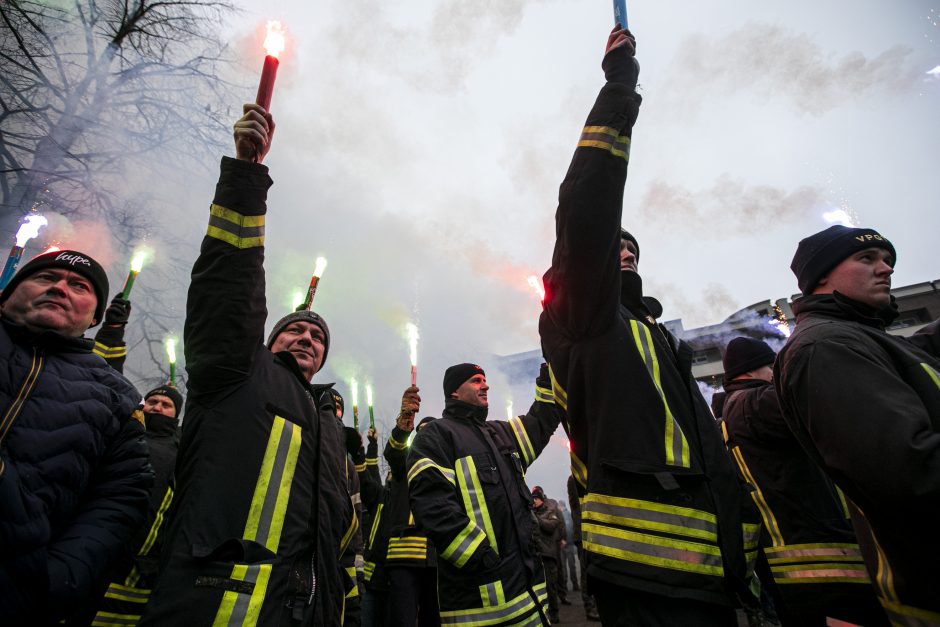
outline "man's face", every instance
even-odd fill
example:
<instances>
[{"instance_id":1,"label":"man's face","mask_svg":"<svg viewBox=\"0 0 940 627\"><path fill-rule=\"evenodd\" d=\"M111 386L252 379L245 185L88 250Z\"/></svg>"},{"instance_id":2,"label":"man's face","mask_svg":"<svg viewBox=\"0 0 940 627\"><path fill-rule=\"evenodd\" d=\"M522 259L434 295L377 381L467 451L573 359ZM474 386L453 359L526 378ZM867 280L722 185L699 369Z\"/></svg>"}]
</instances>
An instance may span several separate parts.
<instances>
[{"instance_id":1,"label":"man's face","mask_svg":"<svg viewBox=\"0 0 940 627\"><path fill-rule=\"evenodd\" d=\"M286 326L273 343L271 350L276 353L286 351L293 355L305 377L310 381L320 368L325 350L325 334L319 326L311 322L305 321L295 321Z\"/></svg>"},{"instance_id":2,"label":"man's face","mask_svg":"<svg viewBox=\"0 0 940 627\"><path fill-rule=\"evenodd\" d=\"M48 268L33 273L18 284L13 292L2 306L2 310L7 318L34 331L52 330L73 337L80 337L91 326L95 323L94 315L97 304L97 297L90 281L80 274L61 268Z\"/></svg>"},{"instance_id":3,"label":"man's face","mask_svg":"<svg viewBox=\"0 0 940 627\"><path fill-rule=\"evenodd\" d=\"M159 394L153 394L144 401L143 409L144 413L159 414L171 418L176 418L177 412L174 402L167 396Z\"/></svg>"},{"instance_id":4,"label":"man's face","mask_svg":"<svg viewBox=\"0 0 940 627\"><path fill-rule=\"evenodd\" d=\"M875 308L883 307L890 304L891 275L894 271L894 261L889 250L878 247L871 247L857 252L840 262L827 276L822 279L814 290L813 294L828 294L836 291L847 297Z\"/></svg>"},{"instance_id":5,"label":"man's face","mask_svg":"<svg viewBox=\"0 0 940 627\"><path fill-rule=\"evenodd\" d=\"M485 376L481 374L476 374L465 382L453 393L453 397L469 404L484 407L488 407L488 394L489 386L487 385Z\"/></svg>"},{"instance_id":6,"label":"man's face","mask_svg":"<svg viewBox=\"0 0 940 627\"><path fill-rule=\"evenodd\" d=\"M638 272L638 263L636 246L633 241L625 239L621 239L620 254L620 270L625 271Z\"/></svg>"},{"instance_id":7,"label":"man's face","mask_svg":"<svg viewBox=\"0 0 940 627\"><path fill-rule=\"evenodd\" d=\"M534 505L536 508L540 508L543 504L543 499L534 496L533 501Z\"/></svg>"}]
</instances>

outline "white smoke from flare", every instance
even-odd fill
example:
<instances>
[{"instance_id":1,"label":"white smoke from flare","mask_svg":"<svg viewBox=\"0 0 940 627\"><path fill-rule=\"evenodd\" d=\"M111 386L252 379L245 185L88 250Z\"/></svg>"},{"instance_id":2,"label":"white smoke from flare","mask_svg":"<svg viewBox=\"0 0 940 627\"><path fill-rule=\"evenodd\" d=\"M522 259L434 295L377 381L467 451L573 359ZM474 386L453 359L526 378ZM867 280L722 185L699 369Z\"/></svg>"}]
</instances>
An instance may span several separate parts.
<instances>
[{"instance_id":1,"label":"white smoke from flare","mask_svg":"<svg viewBox=\"0 0 940 627\"><path fill-rule=\"evenodd\" d=\"M849 213L843 209L837 209L832 211L824 212L822 218L831 224L840 224L844 226L852 227L856 226L855 221Z\"/></svg>"}]
</instances>

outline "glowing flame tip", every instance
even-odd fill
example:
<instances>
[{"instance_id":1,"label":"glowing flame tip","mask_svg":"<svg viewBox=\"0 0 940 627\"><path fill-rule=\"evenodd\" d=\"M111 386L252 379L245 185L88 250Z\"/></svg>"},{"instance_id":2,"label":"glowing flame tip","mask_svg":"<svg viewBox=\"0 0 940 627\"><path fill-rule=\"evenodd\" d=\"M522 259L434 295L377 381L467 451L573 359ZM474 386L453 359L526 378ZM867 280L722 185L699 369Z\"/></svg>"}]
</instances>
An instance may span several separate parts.
<instances>
[{"instance_id":1,"label":"glowing flame tip","mask_svg":"<svg viewBox=\"0 0 940 627\"><path fill-rule=\"evenodd\" d=\"M419 337L418 327L413 323L410 322L406 324L406 334L408 339L410 352L410 361L412 366L417 366L417 345Z\"/></svg>"},{"instance_id":2,"label":"glowing flame tip","mask_svg":"<svg viewBox=\"0 0 940 627\"><path fill-rule=\"evenodd\" d=\"M37 236L40 229L48 224L47 218L38 214L33 214L26 217L23 223L19 228L15 236L16 244L20 248L24 247L27 241Z\"/></svg>"},{"instance_id":3,"label":"glowing flame tip","mask_svg":"<svg viewBox=\"0 0 940 627\"><path fill-rule=\"evenodd\" d=\"M353 406L358 406L358 390L359 388L357 379L353 377L350 380L350 385L352 398L352 402Z\"/></svg>"},{"instance_id":4,"label":"glowing flame tip","mask_svg":"<svg viewBox=\"0 0 940 627\"><path fill-rule=\"evenodd\" d=\"M268 55L277 58L284 51L286 42L285 33L281 24L279 21L268 21L266 27L266 35L263 45Z\"/></svg>"},{"instance_id":5,"label":"glowing flame tip","mask_svg":"<svg viewBox=\"0 0 940 627\"><path fill-rule=\"evenodd\" d=\"M544 302L545 298L545 292L544 287L540 279L535 275L531 275L526 278L528 283L536 293L539 297L540 301Z\"/></svg>"},{"instance_id":6,"label":"glowing flame tip","mask_svg":"<svg viewBox=\"0 0 940 627\"><path fill-rule=\"evenodd\" d=\"M166 350L168 358L170 364L176 364L176 340L173 338L168 338L166 341Z\"/></svg>"},{"instance_id":7,"label":"glowing flame tip","mask_svg":"<svg viewBox=\"0 0 940 627\"><path fill-rule=\"evenodd\" d=\"M314 272L313 275L321 279L327 265L327 261L326 258L321 256L316 259Z\"/></svg>"},{"instance_id":8,"label":"glowing flame tip","mask_svg":"<svg viewBox=\"0 0 940 627\"><path fill-rule=\"evenodd\" d=\"M840 224L844 226L852 227L856 226L853 218L845 209L835 209L835 210L824 212L822 216L824 220L825 220L831 224Z\"/></svg>"},{"instance_id":9,"label":"glowing flame tip","mask_svg":"<svg viewBox=\"0 0 940 627\"><path fill-rule=\"evenodd\" d=\"M145 258L145 253L142 251L138 251L133 255L130 266L132 271L138 273L140 272L143 266Z\"/></svg>"},{"instance_id":10,"label":"glowing flame tip","mask_svg":"<svg viewBox=\"0 0 940 627\"><path fill-rule=\"evenodd\" d=\"M371 384L366 384L366 391L367 403L369 407L373 407L373 388Z\"/></svg>"}]
</instances>

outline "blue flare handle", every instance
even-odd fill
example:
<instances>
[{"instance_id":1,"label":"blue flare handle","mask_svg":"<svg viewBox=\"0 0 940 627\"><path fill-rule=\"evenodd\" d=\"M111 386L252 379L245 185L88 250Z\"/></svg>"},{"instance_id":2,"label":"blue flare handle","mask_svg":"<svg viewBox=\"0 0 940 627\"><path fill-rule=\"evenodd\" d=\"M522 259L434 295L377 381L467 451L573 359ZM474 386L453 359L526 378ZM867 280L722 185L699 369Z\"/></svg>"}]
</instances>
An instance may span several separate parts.
<instances>
[{"instance_id":1,"label":"blue flare handle","mask_svg":"<svg viewBox=\"0 0 940 627\"><path fill-rule=\"evenodd\" d=\"M626 0L613 0L615 23L625 29L629 29L626 2Z\"/></svg>"}]
</instances>

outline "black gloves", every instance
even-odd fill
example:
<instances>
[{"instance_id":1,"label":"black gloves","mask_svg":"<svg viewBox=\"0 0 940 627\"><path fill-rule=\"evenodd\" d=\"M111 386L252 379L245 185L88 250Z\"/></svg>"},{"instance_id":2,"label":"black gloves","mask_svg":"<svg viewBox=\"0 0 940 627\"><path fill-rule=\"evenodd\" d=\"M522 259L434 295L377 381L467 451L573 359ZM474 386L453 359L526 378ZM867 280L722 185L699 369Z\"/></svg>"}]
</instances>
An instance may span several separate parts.
<instances>
[{"instance_id":1,"label":"black gloves","mask_svg":"<svg viewBox=\"0 0 940 627\"><path fill-rule=\"evenodd\" d=\"M104 323L110 326L125 326L128 322L131 309L131 305L130 301L123 298L121 292L112 299L112 300L105 312Z\"/></svg>"},{"instance_id":2,"label":"black gloves","mask_svg":"<svg viewBox=\"0 0 940 627\"><path fill-rule=\"evenodd\" d=\"M537 386L551 390L552 386L549 372L549 368L547 363L543 362L540 367L540 371L536 381Z\"/></svg>"},{"instance_id":3,"label":"black gloves","mask_svg":"<svg viewBox=\"0 0 940 627\"><path fill-rule=\"evenodd\" d=\"M354 456L362 446L362 441L361 434L352 427L344 427L345 437L345 445L347 453Z\"/></svg>"}]
</instances>

